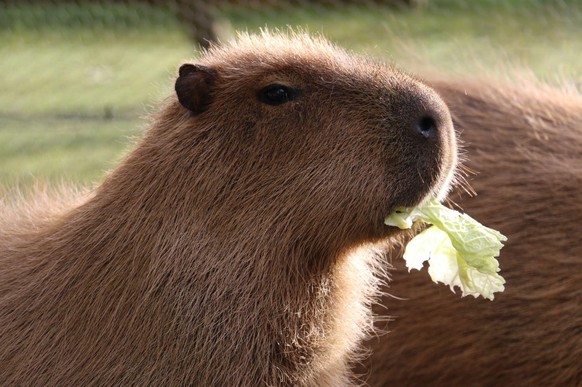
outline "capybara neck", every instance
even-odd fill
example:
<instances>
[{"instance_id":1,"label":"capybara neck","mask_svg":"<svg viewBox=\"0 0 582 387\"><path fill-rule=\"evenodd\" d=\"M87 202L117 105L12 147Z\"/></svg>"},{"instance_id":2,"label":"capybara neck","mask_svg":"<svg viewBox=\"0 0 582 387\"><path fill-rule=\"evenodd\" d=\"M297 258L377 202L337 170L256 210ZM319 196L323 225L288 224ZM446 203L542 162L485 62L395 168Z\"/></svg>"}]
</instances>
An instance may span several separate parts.
<instances>
[{"instance_id":1,"label":"capybara neck","mask_svg":"<svg viewBox=\"0 0 582 387\"><path fill-rule=\"evenodd\" d=\"M264 33L261 37L241 36L237 42L211 50L198 63L182 65L175 86L176 92L154 118L147 134L87 200L76 206L36 218L31 211L6 210L2 226L0 237L0 360L3 369L0 384L77 385L97 384L178 385L345 385L353 381L348 364L356 358L359 343L374 325L369 305L377 293L379 257L396 232L383 224L383 218L397 205L415 205L428 196L436 196L448 185L456 159L455 140L447 108L433 90L396 70L351 55L321 39Z\"/></svg>"}]
</instances>

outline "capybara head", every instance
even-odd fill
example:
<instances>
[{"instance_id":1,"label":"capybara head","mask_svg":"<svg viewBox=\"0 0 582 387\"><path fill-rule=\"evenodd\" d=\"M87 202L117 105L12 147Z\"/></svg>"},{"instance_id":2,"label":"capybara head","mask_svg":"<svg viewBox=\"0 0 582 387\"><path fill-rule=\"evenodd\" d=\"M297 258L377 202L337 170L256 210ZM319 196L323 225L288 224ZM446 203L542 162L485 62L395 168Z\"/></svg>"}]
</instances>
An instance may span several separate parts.
<instances>
[{"instance_id":1,"label":"capybara head","mask_svg":"<svg viewBox=\"0 0 582 387\"><path fill-rule=\"evenodd\" d=\"M385 239L396 231L382 223L395 206L418 204L427 197L441 195L449 183L456 160L455 138L448 109L435 93L419 81L392 68L351 55L324 40L299 34L286 35L266 33L258 37L243 35L236 42L209 50L198 62L181 65L175 85L175 91L134 150L108 176L89 199L58 216L21 226L18 236L0 234L0 360L6 371L0 378L0 384L75 385L343 385L351 379L348 364L372 322L369 305L377 290L378 255L369 243Z\"/></svg>"},{"instance_id":2,"label":"capybara head","mask_svg":"<svg viewBox=\"0 0 582 387\"><path fill-rule=\"evenodd\" d=\"M243 36L234 44L212 49L197 62L182 65L175 86L178 101L165 112L163 120L179 121L179 125L158 125L149 138L175 155L177 165L186 165L189 160L204 161L197 170L181 170L193 189L206 191L209 209L221 214L225 223L244 222L253 227L266 222L283 237L291 229L295 238L323 237L316 243L335 252L349 244L385 236L388 231L382 220L397 205L417 205L426 195L436 195L449 177L456 160L455 141L448 110L436 93L418 81L392 68L353 56L321 39L295 35L290 38L265 33L262 37ZM161 137L172 137L171 145ZM174 167L163 173L175 173Z\"/></svg>"}]
</instances>

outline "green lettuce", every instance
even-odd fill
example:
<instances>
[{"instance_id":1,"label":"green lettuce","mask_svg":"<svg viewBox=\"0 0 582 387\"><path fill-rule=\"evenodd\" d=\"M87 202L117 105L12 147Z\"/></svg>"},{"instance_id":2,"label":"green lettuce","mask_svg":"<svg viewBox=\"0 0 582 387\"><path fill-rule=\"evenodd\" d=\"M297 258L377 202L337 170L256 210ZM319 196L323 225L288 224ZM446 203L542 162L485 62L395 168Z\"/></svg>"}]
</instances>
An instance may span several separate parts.
<instances>
[{"instance_id":1,"label":"green lettuce","mask_svg":"<svg viewBox=\"0 0 582 387\"><path fill-rule=\"evenodd\" d=\"M468 215L457 212L444 206L436 200L432 200L421 206L413 208L399 208L385 219L385 224L403 229L411 228L413 223L419 220L433 225L412 239L406 247L404 257L408 269L421 269L426 260L429 265L429 274L434 282L441 282L449 286L454 293L455 286L461 290L462 296L471 295L475 297L482 296L490 300L494 300L494 292L503 292L505 280L498 273L500 269L497 259L506 237L497 231L482 225Z\"/></svg>"}]
</instances>

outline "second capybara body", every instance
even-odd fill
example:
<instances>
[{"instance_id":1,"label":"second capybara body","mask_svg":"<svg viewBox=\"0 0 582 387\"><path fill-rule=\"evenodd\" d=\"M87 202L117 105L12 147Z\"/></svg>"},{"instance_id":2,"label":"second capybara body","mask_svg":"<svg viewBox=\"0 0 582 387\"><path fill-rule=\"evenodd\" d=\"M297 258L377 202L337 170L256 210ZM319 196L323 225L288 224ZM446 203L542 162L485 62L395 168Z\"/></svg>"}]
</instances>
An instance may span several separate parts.
<instances>
[{"instance_id":1,"label":"second capybara body","mask_svg":"<svg viewBox=\"0 0 582 387\"><path fill-rule=\"evenodd\" d=\"M451 195L451 200L479 221L504 233L509 239L499 258L502 276L506 279L505 292L496 294L493 302L454 294L445 286L432 283L426 271L408 273L401 258L393 259L397 270L392 273L392 282L386 291L399 299L386 296L377 312L394 316L394 320L385 327L390 333L369 342L373 355L361 371L371 386L503 386L579 386L582 382L582 239L579 229L582 222L582 96L563 92L539 84L505 85L498 82L464 80L439 80L431 83L447 103L465 150L466 166L477 173L468 178L477 195Z\"/></svg>"},{"instance_id":2,"label":"second capybara body","mask_svg":"<svg viewBox=\"0 0 582 387\"><path fill-rule=\"evenodd\" d=\"M382 251L399 232L383 224L383 218L397 206L417 204L426 198L444 194L456 162L455 137L447 107L432 89L395 69L354 56L321 39L298 34L241 35L236 42L210 50L197 62L181 66L173 94L154 118L147 133L95 191L84 196L42 195L26 200L4 199L0 217L0 385L205 385L333 385L345 385L353 381L349 365L373 322L369 304L378 292L379 279L375 275Z\"/></svg>"}]
</instances>

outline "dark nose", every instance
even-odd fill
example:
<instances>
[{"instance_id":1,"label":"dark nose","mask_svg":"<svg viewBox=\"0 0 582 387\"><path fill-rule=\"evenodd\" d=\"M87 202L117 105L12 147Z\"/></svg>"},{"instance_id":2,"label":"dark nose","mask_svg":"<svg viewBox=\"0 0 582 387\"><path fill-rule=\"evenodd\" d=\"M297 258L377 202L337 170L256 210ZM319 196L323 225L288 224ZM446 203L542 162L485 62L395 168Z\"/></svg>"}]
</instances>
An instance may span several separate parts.
<instances>
[{"instance_id":1,"label":"dark nose","mask_svg":"<svg viewBox=\"0 0 582 387\"><path fill-rule=\"evenodd\" d=\"M438 134L437 121L429 114L422 114L420 118L415 121L413 130L419 134L423 137L427 139L436 137Z\"/></svg>"}]
</instances>

